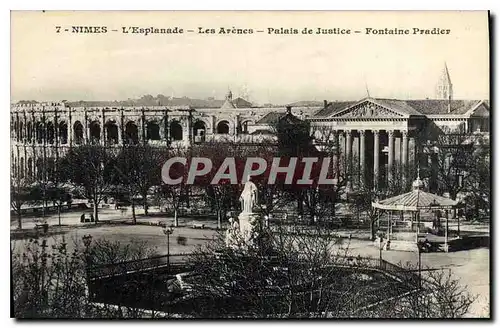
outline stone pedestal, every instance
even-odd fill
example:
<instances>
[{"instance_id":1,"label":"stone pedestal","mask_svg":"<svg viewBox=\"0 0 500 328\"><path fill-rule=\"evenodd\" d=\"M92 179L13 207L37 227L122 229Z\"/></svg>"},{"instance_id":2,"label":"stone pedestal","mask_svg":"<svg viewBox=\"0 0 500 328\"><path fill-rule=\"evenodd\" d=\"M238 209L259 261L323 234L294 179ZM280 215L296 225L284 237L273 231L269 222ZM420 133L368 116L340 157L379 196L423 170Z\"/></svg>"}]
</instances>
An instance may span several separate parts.
<instances>
[{"instance_id":1,"label":"stone pedestal","mask_svg":"<svg viewBox=\"0 0 500 328\"><path fill-rule=\"evenodd\" d=\"M255 236L254 237L255 232L255 228L257 225L261 215L254 213L247 213L243 212L238 216L241 236L242 236L243 240L246 245L250 245Z\"/></svg>"}]
</instances>

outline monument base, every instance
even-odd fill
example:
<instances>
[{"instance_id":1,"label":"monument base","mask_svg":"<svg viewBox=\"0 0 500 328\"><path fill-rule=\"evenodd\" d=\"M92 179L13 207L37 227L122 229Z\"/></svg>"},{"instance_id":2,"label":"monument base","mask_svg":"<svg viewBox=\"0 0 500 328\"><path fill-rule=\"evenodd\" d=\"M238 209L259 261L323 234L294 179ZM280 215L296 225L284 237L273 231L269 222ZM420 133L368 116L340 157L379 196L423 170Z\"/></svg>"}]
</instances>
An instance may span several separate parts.
<instances>
[{"instance_id":1,"label":"monument base","mask_svg":"<svg viewBox=\"0 0 500 328\"><path fill-rule=\"evenodd\" d=\"M242 212L238 217L241 235L245 243L245 244L249 245L254 237L255 228L258 223L260 219L260 215L256 213L246 213Z\"/></svg>"}]
</instances>

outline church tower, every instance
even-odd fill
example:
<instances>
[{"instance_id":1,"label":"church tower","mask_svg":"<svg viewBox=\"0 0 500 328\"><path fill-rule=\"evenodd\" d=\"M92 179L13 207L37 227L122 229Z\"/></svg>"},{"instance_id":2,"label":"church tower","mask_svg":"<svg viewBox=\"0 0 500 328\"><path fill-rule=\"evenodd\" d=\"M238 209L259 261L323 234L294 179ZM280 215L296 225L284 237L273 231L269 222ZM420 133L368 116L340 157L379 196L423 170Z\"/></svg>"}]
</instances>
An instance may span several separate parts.
<instances>
[{"instance_id":1,"label":"church tower","mask_svg":"<svg viewBox=\"0 0 500 328\"><path fill-rule=\"evenodd\" d=\"M445 61L444 66L441 75L436 88L436 99L451 100L452 100L453 96L453 87L447 66Z\"/></svg>"},{"instance_id":2,"label":"church tower","mask_svg":"<svg viewBox=\"0 0 500 328\"><path fill-rule=\"evenodd\" d=\"M228 90L228 93L226 95L226 99L227 101L232 102L233 98L232 100L232 94L231 90Z\"/></svg>"}]
</instances>

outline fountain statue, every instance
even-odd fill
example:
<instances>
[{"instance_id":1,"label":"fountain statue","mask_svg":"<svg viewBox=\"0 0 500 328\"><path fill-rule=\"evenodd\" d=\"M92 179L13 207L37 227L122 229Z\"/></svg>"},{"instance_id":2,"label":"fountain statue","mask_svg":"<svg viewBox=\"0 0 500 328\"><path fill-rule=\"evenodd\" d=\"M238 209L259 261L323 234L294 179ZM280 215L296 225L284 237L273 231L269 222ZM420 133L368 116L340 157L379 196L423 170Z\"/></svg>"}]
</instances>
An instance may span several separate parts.
<instances>
[{"instance_id":1,"label":"fountain statue","mask_svg":"<svg viewBox=\"0 0 500 328\"><path fill-rule=\"evenodd\" d=\"M256 185L252 182L251 181L247 181L244 186L244 188L241 195L239 199L241 203L242 213L253 213L253 207L257 205L258 201L258 196L257 189Z\"/></svg>"}]
</instances>

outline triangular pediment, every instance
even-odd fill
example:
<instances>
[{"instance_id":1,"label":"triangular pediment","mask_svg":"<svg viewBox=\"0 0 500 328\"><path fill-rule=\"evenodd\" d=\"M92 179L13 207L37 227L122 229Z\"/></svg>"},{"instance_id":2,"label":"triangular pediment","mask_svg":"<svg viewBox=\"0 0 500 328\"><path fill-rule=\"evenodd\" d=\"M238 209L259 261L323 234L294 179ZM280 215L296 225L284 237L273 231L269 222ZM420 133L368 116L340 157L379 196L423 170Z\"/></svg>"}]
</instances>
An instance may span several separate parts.
<instances>
[{"instance_id":1,"label":"triangular pediment","mask_svg":"<svg viewBox=\"0 0 500 328\"><path fill-rule=\"evenodd\" d=\"M365 99L344 109L337 112L331 115L331 117L346 118L395 118L408 117L408 114L400 111L396 108L391 108L388 106L383 105L371 99Z\"/></svg>"}]
</instances>

